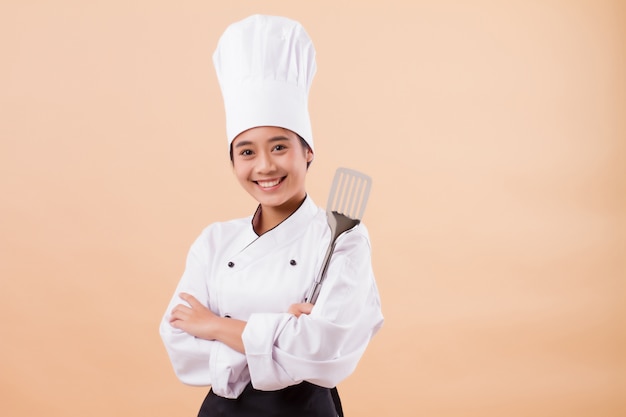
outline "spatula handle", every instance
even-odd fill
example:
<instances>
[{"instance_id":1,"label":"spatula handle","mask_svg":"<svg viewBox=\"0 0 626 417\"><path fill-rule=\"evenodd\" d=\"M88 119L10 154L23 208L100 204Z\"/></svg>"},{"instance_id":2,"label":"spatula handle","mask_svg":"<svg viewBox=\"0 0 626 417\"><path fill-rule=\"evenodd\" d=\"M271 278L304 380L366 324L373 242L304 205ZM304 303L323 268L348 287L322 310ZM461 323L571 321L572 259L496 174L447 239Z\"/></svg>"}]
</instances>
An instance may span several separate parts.
<instances>
[{"instance_id":1,"label":"spatula handle","mask_svg":"<svg viewBox=\"0 0 626 417\"><path fill-rule=\"evenodd\" d=\"M333 238L328 248L323 261L322 267L314 284L309 291L304 301L310 303L315 304L320 292L322 283L326 276L326 272L328 268L334 249L336 241L336 238Z\"/></svg>"}]
</instances>

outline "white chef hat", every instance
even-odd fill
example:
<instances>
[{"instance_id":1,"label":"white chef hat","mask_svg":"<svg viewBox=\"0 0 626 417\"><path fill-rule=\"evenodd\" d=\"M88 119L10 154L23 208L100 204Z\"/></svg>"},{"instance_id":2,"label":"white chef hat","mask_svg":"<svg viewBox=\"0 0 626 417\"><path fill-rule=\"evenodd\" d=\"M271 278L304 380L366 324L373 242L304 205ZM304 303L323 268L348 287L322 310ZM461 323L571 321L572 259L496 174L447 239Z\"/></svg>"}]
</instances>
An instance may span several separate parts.
<instances>
[{"instance_id":1,"label":"white chef hat","mask_svg":"<svg viewBox=\"0 0 626 417\"><path fill-rule=\"evenodd\" d=\"M288 129L298 134L313 148L312 130L308 109L308 93L316 71L315 50L311 40L305 30L298 22L284 17L260 15L254 15L229 26L220 38L217 48L213 55L213 61L225 104L227 138L229 147L236 136L248 129L260 126L275 126Z\"/></svg>"}]
</instances>

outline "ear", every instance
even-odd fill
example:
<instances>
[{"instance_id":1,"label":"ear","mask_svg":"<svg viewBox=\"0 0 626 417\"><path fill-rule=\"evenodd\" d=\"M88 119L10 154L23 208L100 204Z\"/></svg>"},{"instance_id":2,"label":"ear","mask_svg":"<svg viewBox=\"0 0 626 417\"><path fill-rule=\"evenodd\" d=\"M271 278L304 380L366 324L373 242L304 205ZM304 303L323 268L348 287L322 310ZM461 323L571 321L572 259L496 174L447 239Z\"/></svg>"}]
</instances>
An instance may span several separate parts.
<instances>
[{"instance_id":1,"label":"ear","mask_svg":"<svg viewBox=\"0 0 626 417\"><path fill-rule=\"evenodd\" d=\"M312 150L308 147L307 146L306 153L306 157L307 163L310 163L314 158L314 154Z\"/></svg>"}]
</instances>

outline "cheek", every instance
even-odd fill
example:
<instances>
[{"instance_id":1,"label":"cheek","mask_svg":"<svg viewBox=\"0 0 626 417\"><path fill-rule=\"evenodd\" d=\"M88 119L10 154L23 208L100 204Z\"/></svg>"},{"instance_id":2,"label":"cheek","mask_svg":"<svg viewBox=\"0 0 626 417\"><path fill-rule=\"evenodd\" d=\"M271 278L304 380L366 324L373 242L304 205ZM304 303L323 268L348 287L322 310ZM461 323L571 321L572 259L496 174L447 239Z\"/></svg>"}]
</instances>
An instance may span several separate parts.
<instances>
[{"instance_id":1,"label":"cheek","mask_svg":"<svg viewBox=\"0 0 626 417\"><path fill-rule=\"evenodd\" d=\"M248 174L248 168L244 162L238 161L233 164L233 170L234 174L237 179L241 184L245 184L247 182Z\"/></svg>"},{"instance_id":2,"label":"cheek","mask_svg":"<svg viewBox=\"0 0 626 417\"><path fill-rule=\"evenodd\" d=\"M297 162L296 163L297 166L299 171L306 173L307 169L307 165L309 162L309 158L306 156L302 156L304 157L299 158Z\"/></svg>"}]
</instances>

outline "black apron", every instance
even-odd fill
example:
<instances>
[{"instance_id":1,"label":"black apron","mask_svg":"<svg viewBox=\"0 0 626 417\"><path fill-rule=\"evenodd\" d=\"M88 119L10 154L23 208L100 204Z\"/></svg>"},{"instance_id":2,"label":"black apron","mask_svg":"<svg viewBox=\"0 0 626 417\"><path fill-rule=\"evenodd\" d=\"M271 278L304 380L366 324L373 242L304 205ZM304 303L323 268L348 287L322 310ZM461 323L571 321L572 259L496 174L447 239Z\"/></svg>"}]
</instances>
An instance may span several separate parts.
<instances>
[{"instance_id":1,"label":"black apron","mask_svg":"<svg viewBox=\"0 0 626 417\"><path fill-rule=\"evenodd\" d=\"M330 417L343 416L341 405L336 388L331 389L325 388L307 382L303 382L299 384L275 391L262 391L254 389L250 382L237 399L228 399L215 394L210 390L199 411L198 417Z\"/></svg>"}]
</instances>

